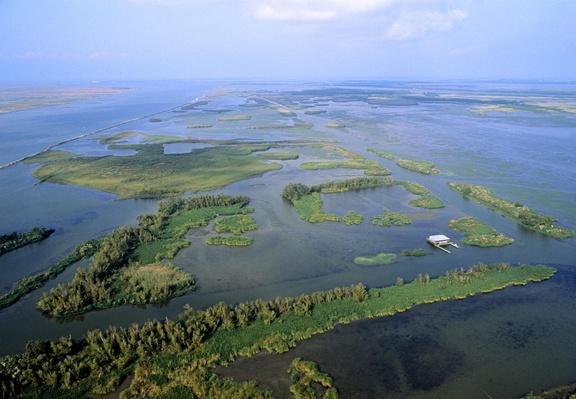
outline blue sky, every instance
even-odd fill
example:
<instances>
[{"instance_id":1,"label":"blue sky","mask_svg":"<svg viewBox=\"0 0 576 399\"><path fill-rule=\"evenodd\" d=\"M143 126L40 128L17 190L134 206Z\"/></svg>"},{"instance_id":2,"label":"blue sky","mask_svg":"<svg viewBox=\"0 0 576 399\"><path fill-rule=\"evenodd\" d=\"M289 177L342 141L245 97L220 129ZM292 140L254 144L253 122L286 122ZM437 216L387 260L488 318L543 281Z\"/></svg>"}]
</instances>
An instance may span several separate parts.
<instances>
[{"instance_id":1,"label":"blue sky","mask_svg":"<svg viewBox=\"0 0 576 399\"><path fill-rule=\"evenodd\" d=\"M0 0L0 81L204 78L325 79L352 78L409 79L529 79L576 80L576 1L569 0Z\"/></svg>"}]
</instances>

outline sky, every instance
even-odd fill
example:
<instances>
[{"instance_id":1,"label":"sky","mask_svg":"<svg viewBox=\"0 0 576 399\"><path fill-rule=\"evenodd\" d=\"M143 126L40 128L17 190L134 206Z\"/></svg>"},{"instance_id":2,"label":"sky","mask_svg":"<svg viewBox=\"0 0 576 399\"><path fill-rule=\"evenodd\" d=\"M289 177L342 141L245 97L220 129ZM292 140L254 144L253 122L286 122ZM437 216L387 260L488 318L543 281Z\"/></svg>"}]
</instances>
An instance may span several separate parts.
<instances>
[{"instance_id":1,"label":"sky","mask_svg":"<svg viewBox=\"0 0 576 399\"><path fill-rule=\"evenodd\" d=\"M143 79L423 79L515 79L576 80L576 0L0 0L0 81L138 80Z\"/></svg>"}]
</instances>

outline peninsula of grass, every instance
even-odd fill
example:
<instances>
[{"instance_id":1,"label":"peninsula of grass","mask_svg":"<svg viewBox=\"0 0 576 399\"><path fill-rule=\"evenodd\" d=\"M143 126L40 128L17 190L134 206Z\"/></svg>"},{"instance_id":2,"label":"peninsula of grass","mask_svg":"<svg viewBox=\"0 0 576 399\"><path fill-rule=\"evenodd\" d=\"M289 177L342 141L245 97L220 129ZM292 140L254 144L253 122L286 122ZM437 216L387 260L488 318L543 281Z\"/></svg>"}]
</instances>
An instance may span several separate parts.
<instances>
[{"instance_id":1,"label":"peninsula of grass","mask_svg":"<svg viewBox=\"0 0 576 399\"><path fill-rule=\"evenodd\" d=\"M392 212L385 209L381 215L375 216L371 219L373 225L383 227L402 226L411 224L412 222L411 218L405 214Z\"/></svg>"},{"instance_id":2,"label":"peninsula of grass","mask_svg":"<svg viewBox=\"0 0 576 399\"><path fill-rule=\"evenodd\" d=\"M428 209L439 209L445 207L444 203L438 198L431 194L428 189L421 185L417 183L406 181L396 180L393 184L399 185L403 187L409 192L413 194L418 196L418 198L410 200L409 204L413 206Z\"/></svg>"},{"instance_id":3,"label":"peninsula of grass","mask_svg":"<svg viewBox=\"0 0 576 399\"><path fill-rule=\"evenodd\" d=\"M250 211L248 197L202 196L168 200L161 202L157 214L143 215L138 218L138 225L119 228L101 239L88 268L81 268L77 270L72 280L65 284L60 284L43 295L37 303L37 308L47 315L54 317L67 317L84 313L90 311L128 304L163 303L176 296L180 295L194 288L194 279L190 274L162 261L174 257L180 249L190 245L184 236L191 228L206 226L211 220L220 216L242 214Z\"/></svg>"},{"instance_id":4,"label":"peninsula of grass","mask_svg":"<svg viewBox=\"0 0 576 399\"><path fill-rule=\"evenodd\" d=\"M385 265L390 264L396 261L397 257L396 253L379 253L372 256L362 256L354 258L354 263L358 265L365 266L374 266Z\"/></svg>"},{"instance_id":5,"label":"peninsula of grass","mask_svg":"<svg viewBox=\"0 0 576 399\"><path fill-rule=\"evenodd\" d=\"M251 245L253 241L251 238L244 236L232 235L224 236L219 235L215 236L212 236L207 239L206 243L209 245L221 246L236 247L243 247Z\"/></svg>"},{"instance_id":6,"label":"peninsula of grass","mask_svg":"<svg viewBox=\"0 0 576 399\"><path fill-rule=\"evenodd\" d=\"M514 220L522 226L535 232L561 240L570 238L574 236L573 230L556 225L557 220L552 217L543 215L538 213L534 210L518 202L514 202L503 199L496 196L486 187L479 185L449 182L448 184L451 189L460 193L466 198L470 198L499 213Z\"/></svg>"},{"instance_id":7,"label":"peninsula of grass","mask_svg":"<svg viewBox=\"0 0 576 399\"><path fill-rule=\"evenodd\" d=\"M401 167L408 170L427 175L438 174L439 170L435 166L433 163L425 161L421 161L405 159L396 159L396 164Z\"/></svg>"},{"instance_id":8,"label":"peninsula of grass","mask_svg":"<svg viewBox=\"0 0 576 399\"><path fill-rule=\"evenodd\" d=\"M361 155L353 152L341 147L332 145L323 145L322 148L326 151L344 157L345 159L305 162L300 164L300 168L307 170L337 169L339 168L364 170L365 175L372 176L387 176L391 174L390 170L380 164L376 161L366 159Z\"/></svg>"},{"instance_id":9,"label":"peninsula of grass","mask_svg":"<svg viewBox=\"0 0 576 399\"><path fill-rule=\"evenodd\" d=\"M359 214L352 210L350 210L342 219L346 225L360 225L363 221L363 216Z\"/></svg>"},{"instance_id":10,"label":"peninsula of grass","mask_svg":"<svg viewBox=\"0 0 576 399\"><path fill-rule=\"evenodd\" d=\"M462 232L465 236L462 242L467 245L483 247L500 247L512 244L514 239L498 232L493 228L487 225L481 221L473 217L464 217L462 218L450 221L449 227L458 231Z\"/></svg>"},{"instance_id":11,"label":"peninsula of grass","mask_svg":"<svg viewBox=\"0 0 576 399\"><path fill-rule=\"evenodd\" d=\"M231 114L227 115L219 116L218 120L221 121L231 122L234 121L245 121L250 120L253 118L249 115L245 114Z\"/></svg>"},{"instance_id":12,"label":"peninsula of grass","mask_svg":"<svg viewBox=\"0 0 576 399\"><path fill-rule=\"evenodd\" d=\"M253 383L242 383L220 378L210 371L213 367L230 363L239 357L252 357L264 351L275 353L286 352L302 341L353 321L390 316L410 309L417 305L461 299L510 287L547 280L554 275L555 269L546 266L528 265L513 267L507 264L484 265L479 264L467 270L457 269L437 278L422 276L411 282L388 287L367 289L362 284L303 295L293 298L278 298L268 301L258 300L233 306L220 303L202 311L186 310L175 320L149 321L139 325L90 331L83 339L76 340L66 336L56 341L31 342L21 354L6 356L0 359L0 394L4 397L16 397L24 394L28 397L47 398L64 397L85 398L92 397L94 393L110 393L116 389L129 372L133 375L128 387L122 388L121 397L125 399L149 397L189 399L206 397L271 398L270 393L259 391Z\"/></svg>"},{"instance_id":13,"label":"peninsula of grass","mask_svg":"<svg viewBox=\"0 0 576 399\"><path fill-rule=\"evenodd\" d=\"M99 242L96 240L91 240L76 247L74 251L44 272L30 276L24 277L17 281L13 289L0 296L0 309L10 306L26 295L34 290L42 287L48 281L56 277L71 265L81 260L91 258L98 248Z\"/></svg>"},{"instance_id":14,"label":"peninsula of grass","mask_svg":"<svg viewBox=\"0 0 576 399\"><path fill-rule=\"evenodd\" d=\"M29 231L23 233L13 232L8 234L0 235L0 256L4 254L17 249L33 243L39 242L49 237L56 230L42 227L35 227Z\"/></svg>"},{"instance_id":15,"label":"peninsula of grass","mask_svg":"<svg viewBox=\"0 0 576 399\"><path fill-rule=\"evenodd\" d=\"M291 202L301 219L302 219L310 223L335 222L339 222L341 220L339 216L322 211L323 203L321 196L318 192L314 192L304 195L299 198L292 201Z\"/></svg>"},{"instance_id":16,"label":"peninsula of grass","mask_svg":"<svg viewBox=\"0 0 576 399\"><path fill-rule=\"evenodd\" d=\"M282 168L280 164L261 159L257 153L271 149L270 144L247 144L243 143L210 147L183 154L165 154L161 144L116 145L115 148L136 150L137 154L125 156L84 157L61 151L49 151L26 161L30 163L40 163L40 167L34 171L34 176L41 180L56 183L78 185L116 194L123 198L153 198L178 195L187 192L207 191L226 186L232 183Z\"/></svg>"},{"instance_id":17,"label":"peninsula of grass","mask_svg":"<svg viewBox=\"0 0 576 399\"><path fill-rule=\"evenodd\" d=\"M253 231L257 229L257 224L253 217L248 215L236 215L217 219L214 226L214 230L218 233L230 233L238 235L249 231Z\"/></svg>"},{"instance_id":18,"label":"peninsula of grass","mask_svg":"<svg viewBox=\"0 0 576 399\"><path fill-rule=\"evenodd\" d=\"M321 371L315 362L304 360L300 358L294 358L288 371L290 375L291 379L290 391L295 399L313 399L317 397L317 391L321 390L325 392L322 396L323 399L339 399L338 392L334 386L333 381L330 375Z\"/></svg>"},{"instance_id":19,"label":"peninsula of grass","mask_svg":"<svg viewBox=\"0 0 576 399\"><path fill-rule=\"evenodd\" d=\"M386 151L383 151L371 148L368 148L367 151L372 153L376 155L381 158L388 160L394 160L396 159L396 155L394 153Z\"/></svg>"}]
</instances>

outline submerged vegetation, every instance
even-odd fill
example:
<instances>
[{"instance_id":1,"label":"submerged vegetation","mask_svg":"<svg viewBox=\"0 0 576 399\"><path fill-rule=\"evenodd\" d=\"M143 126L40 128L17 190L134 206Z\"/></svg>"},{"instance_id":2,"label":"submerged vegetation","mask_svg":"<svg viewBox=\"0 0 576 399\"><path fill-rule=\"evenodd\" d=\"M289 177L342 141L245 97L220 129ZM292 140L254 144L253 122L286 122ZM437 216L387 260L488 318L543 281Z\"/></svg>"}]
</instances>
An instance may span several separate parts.
<instances>
[{"instance_id":1,"label":"submerged vegetation","mask_svg":"<svg viewBox=\"0 0 576 399\"><path fill-rule=\"evenodd\" d=\"M396 253L379 253L372 256L362 256L354 258L354 263L358 265L366 266L370 266L383 265L390 264L396 261L397 257Z\"/></svg>"},{"instance_id":2,"label":"submerged vegetation","mask_svg":"<svg viewBox=\"0 0 576 399\"><path fill-rule=\"evenodd\" d=\"M406 159L396 159L396 164L401 167L408 170L427 175L437 174L440 172L435 166L432 162L425 161L421 161Z\"/></svg>"},{"instance_id":3,"label":"submerged vegetation","mask_svg":"<svg viewBox=\"0 0 576 399\"><path fill-rule=\"evenodd\" d=\"M513 243L514 239L498 232L494 229L474 217L464 217L459 219L450 221L449 227L464 233L465 236L462 242L468 245L483 247L499 247L509 245Z\"/></svg>"},{"instance_id":4,"label":"submerged vegetation","mask_svg":"<svg viewBox=\"0 0 576 399\"><path fill-rule=\"evenodd\" d=\"M157 197L174 195L189 192L207 191L271 171L280 169L283 165L262 159L256 153L271 149L271 144L242 144L219 145L183 154L165 154L161 144L114 144L115 148L137 150L136 154L128 156L104 156L98 157L76 156L73 153L50 151L26 161L32 163L41 163L40 167L34 172L34 176L44 181L89 187L116 194L124 198L133 197Z\"/></svg>"},{"instance_id":5,"label":"submerged vegetation","mask_svg":"<svg viewBox=\"0 0 576 399\"><path fill-rule=\"evenodd\" d=\"M40 288L48 281L54 278L64 271L69 266L83 259L86 259L92 256L98 248L99 243L96 239L77 246L73 252L44 272L30 276L24 277L17 282L14 288L0 297L0 309L7 307L14 303L27 294L36 289Z\"/></svg>"},{"instance_id":6,"label":"submerged vegetation","mask_svg":"<svg viewBox=\"0 0 576 399\"><path fill-rule=\"evenodd\" d=\"M408 225L412 223L412 221L410 217L401 213L397 213L389 211L385 209L381 215L376 216L372 217L372 224L377 226L384 227L401 226Z\"/></svg>"},{"instance_id":7,"label":"submerged vegetation","mask_svg":"<svg viewBox=\"0 0 576 399\"><path fill-rule=\"evenodd\" d=\"M460 193L466 198L471 198L493 210L503 215L515 220L521 225L533 231L558 239L567 239L574 236L574 231L570 229L559 226L555 224L557 220L553 217L542 215L530 208L518 202L513 202L497 197L486 187L479 185L449 182L448 184L450 188Z\"/></svg>"},{"instance_id":8,"label":"submerged vegetation","mask_svg":"<svg viewBox=\"0 0 576 399\"><path fill-rule=\"evenodd\" d=\"M315 385L323 388L324 394L320 397L323 399L339 399L338 392L334 386L333 381L330 375L321 371L315 362L304 360L300 358L294 358L288 371L291 378L291 382L290 391L295 399L313 399L317 398Z\"/></svg>"},{"instance_id":9,"label":"submerged vegetation","mask_svg":"<svg viewBox=\"0 0 576 399\"><path fill-rule=\"evenodd\" d=\"M43 295L37 303L38 308L47 315L61 317L84 313L92 310L127 304L140 304L164 302L193 288L194 280L192 276L168 264L159 263L162 259L174 257L179 249L188 245L188 241L184 240L185 235L190 228L204 226L211 220L221 215L232 215L249 211L247 197L220 196L202 196L162 201L156 214L140 216L138 226L119 228L102 239L90 265L87 269L79 268L69 283L59 285Z\"/></svg>"},{"instance_id":10,"label":"submerged vegetation","mask_svg":"<svg viewBox=\"0 0 576 399\"><path fill-rule=\"evenodd\" d=\"M0 256L6 253L17 249L27 245L41 241L49 237L56 230L42 227L36 227L31 230L23 233L14 232L0 236Z\"/></svg>"},{"instance_id":11,"label":"submerged vegetation","mask_svg":"<svg viewBox=\"0 0 576 399\"><path fill-rule=\"evenodd\" d=\"M36 341L29 343L22 354L6 356L0 359L0 392L3 397L14 397L24 393L39 397L87 397L93 392L111 392L122 382L127 372L133 372L134 378L121 394L121 398L179 398L210 397L267 398L269 394L257 392L253 383L237 383L216 377L208 370L212 367L228 363L240 356L253 356L262 351L273 352L285 352L301 341L332 329L338 324L345 324L356 320L388 316L408 310L416 305L465 298L469 296L548 279L555 273L555 269L543 266L527 266L511 267L506 264L487 265L481 264L466 270L455 270L435 279L422 276L411 282L384 288L367 289L361 285L302 295L294 298L279 298L268 301L258 300L231 306L220 303L200 312L188 309L175 320L151 321L125 328L112 327L105 331L93 329L81 341L68 337L53 341Z\"/></svg>"}]
</instances>

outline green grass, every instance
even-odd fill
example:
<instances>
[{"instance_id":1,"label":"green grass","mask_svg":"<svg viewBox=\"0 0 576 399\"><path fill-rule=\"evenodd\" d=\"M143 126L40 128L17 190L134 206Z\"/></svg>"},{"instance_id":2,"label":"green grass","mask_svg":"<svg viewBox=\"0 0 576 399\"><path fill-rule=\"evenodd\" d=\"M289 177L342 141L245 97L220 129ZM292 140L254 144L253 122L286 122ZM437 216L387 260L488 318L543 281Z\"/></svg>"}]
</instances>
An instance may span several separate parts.
<instances>
[{"instance_id":1,"label":"green grass","mask_svg":"<svg viewBox=\"0 0 576 399\"><path fill-rule=\"evenodd\" d=\"M253 241L251 238L243 236L231 235L233 236L212 236L207 239L206 243L209 245L216 245L234 247L242 247L251 245Z\"/></svg>"},{"instance_id":2,"label":"green grass","mask_svg":"<svg viewBox=\"0 0 576 399\"><path fill-rule=\"evenodd\" d=\"M246 215L235 215L227 217L218 219L215 224L214 229L217 233L224 233L241 234L250 231L256 230L257 226L256 222L252 216Z\"/></svg>"},{"instance_id":3,"label":"green grass","mask_svg":"<svg viewBox=\"0 0 576 399\"><path fill-rule=\"evenodd\" d=\"M298 342L332 329L338 324L345 324L358 320L389 316L408 310L417 305L465 298L471 296L498 290L515 285L525 285L530 282L546 280L555 273L555 269L543 266L520 266L503 270L491 269L481 273L469 273L470 278L457 282L447 276L438 277L426 283L416 281L399 286L370 289L369 298L361 302L354 300L339 300L315 305L310 315L300 316L292 312L282 316L269 325L260 320L244 328L228 330L219 330L207 341L199 357L204 357L217 353L222 362L231 361L240 356L252 356L264 350L271 338L280 339L285 345L272 346L268 351L285 351L295 346Z\"/></svg>"},{"instance_id":4,"label":"green grass","mask_svg":"<svg viewBox=\"0 0 576 399\"><path fill-rule=\"evenodd\" d=\"M339 395L333 384L333 380L330 375L321 371L316 363L312 361L303 360L300 358L294 358L288 371L291 378L291 382L290 391L295 399L313 399L317 397L316 392L321 388L324 393L321 398L328 399L338 399Z\"/></svg>"},{"instance_id":5,"label":"green grass","mask_svg":"<svg viewBox=\"0 0 576 399\"><path fill-rule=\"evenodd\" d=\"M347 225L358 225L362 223L364 218L363 217L363 216L359 214L352 210L350 210L343 218L344 223Z\"/></svg>"},{"instance_id":6,"label":"green grass","mask_svg":"<svg viewBox=\"0 0 576 399\"><path fill-rule=\"evenodd\" d=\"M570 229L556 225L556 219L538 213L534 210L520 203L510 201L497 197L486 187L479 185L449 182L448 184L451 189L460 193L466 198L470 198L501 214L514 220L521 225L533 231L561 240L574 237L574 231Z\"/></svg>"},{"instance_id":7,"label":"green grass","mask_svg":"<svg viewBox=\"0 0 576 399\"><path fill-rule=\"evenodd\" d=\"M367 266L373 266L390 264L396 261L397 257L396 253L380 253L373 256L362 256L354 258L354 263L358 265Z\"/></svg>"},{"instance_id":8,"label":"green grass","mask_svg":"<svg viewBox=\"0 0 576 399\"><path fill-rule=\"evenodd\" d=\"M377 216L372 217L372 224L378 226L383 227L387 227L408 225L412 223L412 221L409 216L405 215L401 213L397 213L391 212L385 209L382 214Z\"/></svg>"},{"instance_id":9,"label":"green grass","mask_svg":"<svg viewBox=\"0 0 576 399\"><path fill-rule=\"evenodd\" d=\"M445 207L444 203L438 198L434 196L429 194L425 194L416 199L410 200L409 204L413 206L428 209L437 209Z\"/></svg>"},{"instance_id":10,"label":"green grass","mask_svg":"<svg viewBox=\"0 0 576 399\"><path fill-rule=\"evenodd\" d=\"M315 192L304 196L299 199L292 201L292 203L300 218L311 223L319 223L328 221L335 222L340 222L340 217L327 213L322 210L323 202L319 193Z\"/></svg>"},{"instance_id":11,"label":"green grass","mask_svg":"<svg viewBox=\"0 0 576 399\"><path fill-rule=\"evenodd\" d=\"M396 159L396 155L394 153L386 151L383 151L371 148L368 148L367 151L372 153L376 155L381 158L388 160L394 160Z\"/></svg>"},{"instance_id":12,"label":"green grass","mask_svg":"<svg viewBox=\"0 0 576 399\"><path fill-rule=\"evenodd\" d=\"M494 229L474 217L464 217L459 219L450 221L449 227L464 233L465 236L462 242L468 245L483 247L499 247L509 245L513 243L514 239L506 236L498 232Z\"/></svg>"},{"instance_id":13,"label":"green grass","mask_svg":"<svg viewBox=\"0 0 576 399\"><path fill-rule=\"evenodd\" d=\"M305 170L313 170L336 169L340 168L349 169L356 169L365 170L365 175L380 176L386 176L392 173L386 168L374 161L368 160L355 160L341 160L319 161L314 161L301 163L300 167Z\"/></svg>"},{"instance_id":14,"label":"green grass","mask_svg":"<svg viewBox=\"0 0 576 399\"><path fill-rule=\"evenodd\" d=\"M438 198L431 194L427 188L417 183L412 182L408 181L396 180L395 179L394 184L401 186L406 189L410 193L418 196L418 198L410 200L409 203L411 206L423 208L428 209L437 209L445 207L444 203Z\"/></svg>"},{"instance_id":15,"label":"green grass","mask_svg":"<svg viewBox=\"0 0 576 399\"><path fill-rule=\"evenodd\" d=\"M163 298L175 296L180 292L186 291L194 286L194 279L191 275L172 265L157 263L158 264L136 265L132 265L123 269L119 272L115 282L118 294L115 299L123 303L138 304L144 304L157 302L154 298Z\"/></svg>"},{"instance_id":16,"label":"green grass","mask_svg":"<svg viewBox=\"0 0 576 399\"><path fill-rule=\"evenodd\" d=\"M299 154L290 152L277 152L273 151L275 152L267 152L260 154L261 159L272 160L277 160L281 161L296 160L299 158Z\"/></svg>"},{"instance_id":17,"label":"green grass","mask_svg":"<svg viewBox=\"0 0 576 399\"><path fill-rule=\"evenodd\" d=\"M396 164L401 167L408 170L427 175L438 174L439 170L435 166L433 163L426 161L421 161L405 159L396 159Z\"/></svg>"},{"instance_id":18,"label":"green grass","mask_svg":"<svg viewBox=\"0 0 576 399\"><path fill-rule=\"evenodd\" d=\"M56 377L73 368L69 365L86 365L85 361L98 353L104 363L93 370L103 370L114 373L124 370L137 362L129 397L143 397L155 391L152 396L166 398L203 397L201 389L213 389L212 384L220 385L222 381L208 372L212 366L228 364L240 356L251 357L263 352L286 352L302 341L331 330L336 326L359 320L390 316L410 309L417 305L461 299L502 289L512 286L520 286L549 279L555 274L555 268L531 265L514 267L504 264L491 265L478 265L466 271L455 270L435 279L420 277L412 282L383 288L373 288L359 296L338 297L336 288L325 301L315 301L313 306L303 313L296 308L290 308L271 320L260 316L243 324L231 325L213 324L216 328L211 331L197 344L186 348L183 344L196 335L194 331L204 325L199 320L223 320L224 316L214 317L227 309L224 305L216 305L204 312L202 317L189 309L176 320L167 320L159 323L149 322L141 327L133 326L130 330L114 329L107 333L96 331L90 333L90 346L83 340L78 342L79 348L71 355L66 355L68 346L57 345L59 341L53 341L52 350L64 353L65 362L59 362L55 368ZM47 361L39 361L33 352L22 357L6 357L0 365L0 374L9 379L15 364L31 373L19 375L19 383L30 384L28 375L42 370ZM72 379L72 386L63 390L45 383L41 386L44 391L51 390L59 395L50 397L80 397L89 390L93 379ZM130 342L137 344L138 350L124 350L118 349L121 357L108 354L108 349L99 344L101 339L107 344L115 342ZM146 344L139 339L131 339L134 334L136 338L151 336L153 340L162 337L166 339ZM231 392L214 394L214 397L233 397ZM60 355L56 353L46 360L57 361ZM25 389L35 389L36 385L24 385ZM252 398L263 398L251 391ZM4 385L1 389L7 389L10 397L9 385ZM195 396L187 395L194 388ZM169 389L171 394L167 394L164 388ZM143 348L158 348L149 351ZM106 373L99 375L106 379ZM242 304L233 309L241 309ZM298 298L290 300L298 302Z\"/></svg>"},{"instance_id":19,"label":"green grass","mask_svg":"<svg viewBox=\"0 0 576 399\"><path fill-rule=\"evenodd\" d=\"M81 157L66 153L50 151L27 161L42 164L33 174L43 181L89 187L116 194L123 198L138 197L153 197L170 196L188 192L196 192L212 190L242 180L282 168L282 165L263 160L255 153L269 149L270 145L252 144L224 145L207 148L184 154L164 154L163 146L159 144L146 144L142 145L124 145L116 147L137 150L135 155L125 156Z\"/></svg>"},{"instance_id":20,"label":"green grass","mask_svg":"<svg viewBox=\"0 0 576 399\"><path fill-rule=\"evenodd\" d=\"M188 210L181 211L172 216L157 239L140 243L134 252L132 257L134 261L143 264L155 263L165 259L171 259L175 257L179 250L188 246L190 242L185 239L186 234L190 229L207 226L210 221L220 216L242 214L252 209L238 205L228 207L213 207Z\"/></svg>"}]
</instances>

